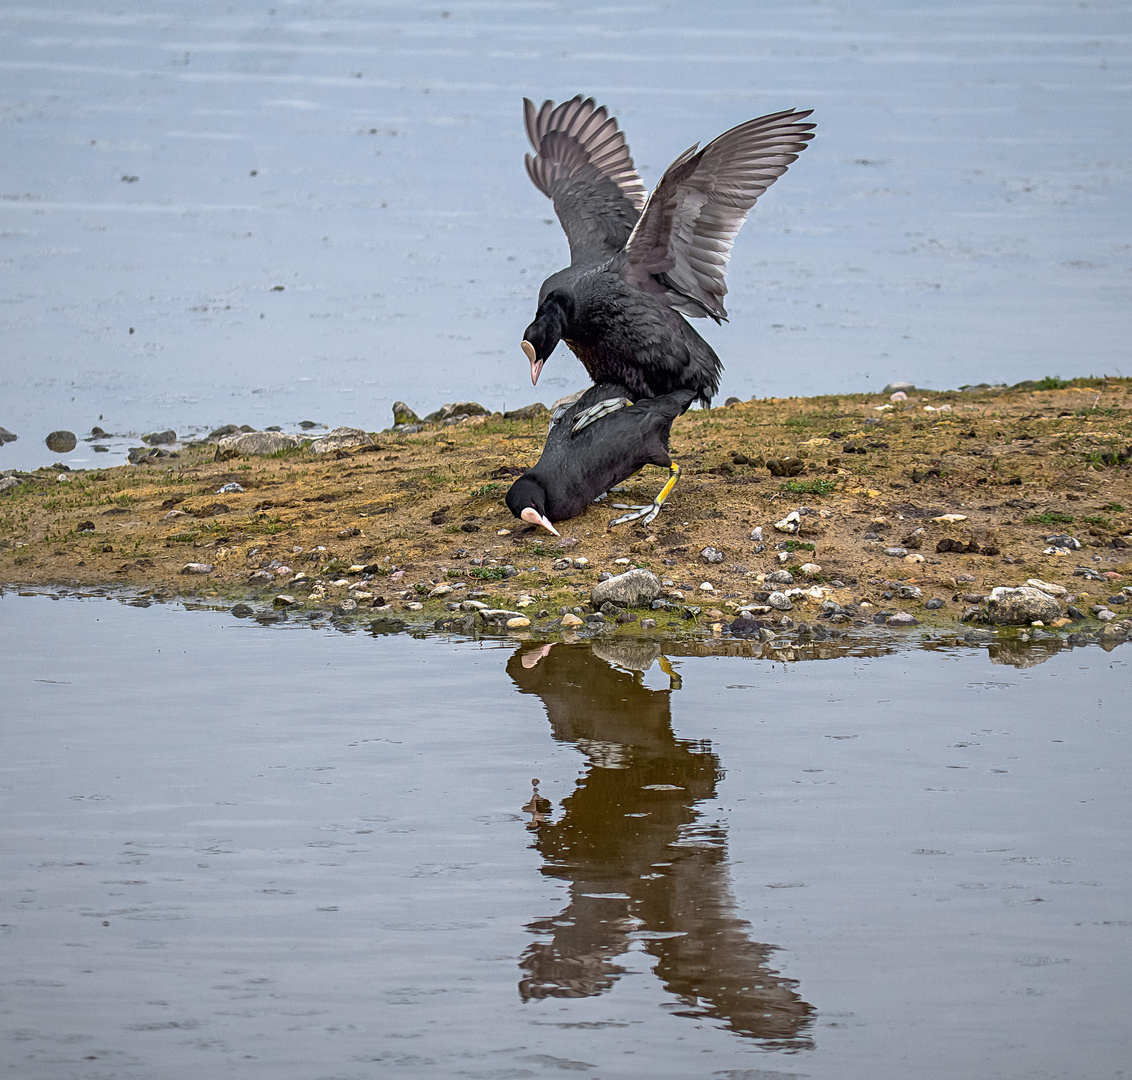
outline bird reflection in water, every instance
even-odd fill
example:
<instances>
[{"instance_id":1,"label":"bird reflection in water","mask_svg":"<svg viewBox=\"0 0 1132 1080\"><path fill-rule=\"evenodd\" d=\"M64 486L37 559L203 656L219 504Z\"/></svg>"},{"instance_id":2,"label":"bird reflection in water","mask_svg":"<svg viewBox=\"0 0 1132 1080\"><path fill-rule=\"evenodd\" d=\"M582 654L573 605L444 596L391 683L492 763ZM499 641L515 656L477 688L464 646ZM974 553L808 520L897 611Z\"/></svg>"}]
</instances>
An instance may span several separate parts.
<instances>
[{"instance_id":1,"label":"bird reflection in water","mask_svg":"<svg viewBox=\"0 0 1132 1080\"><path fill-rule=\"evenodd\" d=\"M570 900L562 913L527 924L538 937L522 954L519 990L523 999L594 996L610 989L626 970L616 962L638 940L655 959L655 973L683 1006L676 1015L715 1018L736 1033L761 1040L768 1048L801 1049L812 1046L808 1031L813 1008L796 993L796 984L767 965L774 947L751 940L749 924L736 916L727 867L725 826L704 820L696 804L714 797L722 769L708 742L676 738L671 727L670 696L680 680L656 644L555 644L520 648L510 659L506 670L521 692L541 697L556 740L574 743L588 759L588 768L554 822L549 801L536 790L526 808L537 848L545 860L544 874L568 882ZM655 660L669 679L669 690L651 690L641 678Z\"/></svg>"}]
</instances>

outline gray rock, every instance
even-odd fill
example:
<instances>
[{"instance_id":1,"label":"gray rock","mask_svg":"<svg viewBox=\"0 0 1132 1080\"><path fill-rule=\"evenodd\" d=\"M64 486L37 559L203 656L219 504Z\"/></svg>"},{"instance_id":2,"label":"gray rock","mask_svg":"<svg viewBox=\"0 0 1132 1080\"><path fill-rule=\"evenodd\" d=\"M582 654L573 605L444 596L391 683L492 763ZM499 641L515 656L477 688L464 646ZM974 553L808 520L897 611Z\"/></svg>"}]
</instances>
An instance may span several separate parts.
<instances>
[{"instance_id":1,"label":"gray rock","mask_svg":"<svg viewBox=\"0 0 1132 1080\"><path fill-rule=\"evenodd\" d=\"M128 450L127 460L131 464L146 464L169 458L179 458L179 454L160 447L133 447Z\"/></svg>"},{"instance_id":2,"label":"gray rock","mask_svg":"<svg viewBox=\"0 0 1132 1080\"><path fill-rule=\"evenodd\" d=\"M458 417L485 416L490 415L489 411L481 405L475 402L462 402L458 403L449 403L444 405L439 409L425 417L425 422L431 423L442 422Z\"/></svg>"},{"instance_id":3,"label":"gray rock","mask_svg":"<svg viewBox=\"0 0 1132 1080\"><path fill-rule=\"evenodd\" d=\"M899 391L910 393L916 389L913 383L904 381L898 381L887 384L880 393L886 396Z\"/></svg>"},{"instance_id":4,"label":"gray rock","mask_svg":"<svg viewBox=\"0 0 1132 1080\"><path fill-rule=\"evenodd\" d=\"M18 436L14 433L1 426L0 427L0 445L18 440Z\"/></svg>"},{"instance_id":5,"label":"gray rock","mask_svg":"<svg viewBox=\"0 0 1132 1080\"><path fill-rule=\"evenodd\" d=\"M298 602L294 596L286 594L278 594L273 601L273 607L279 609L295 606Z\"/></svg>"},{"instance_id":6,"label":"gray rock","mask_svg":"<svg viewBox=\"0 0 1132 1080\"><path fill-rule=\"evenodd\" d=\"M893 558L902 557L908 554L907 548L897 546L884 549L884 554Z\"/></svg>"},{"instance_id":7,"label":"gray rock","mask_svg":"<svg viewBox=\"0 0 1132 1080\"><path fill-rule=\"evenodd\" d=\"M48 449L55 453L68 453L74 450L77 444L77 439L74 433L64 430L50 432L46 437L45 442Z\"/></svg>"},{"instance_id":8,"label":"gray rock","mask_svg":"<svg viewBox=\"0 0 1132 1080\"><path fill-rule=\"evenodd\" d=\"M221 438L228 435L236 434L240 432L240 427L234 424L226 424L211 431L204 441L209 442L216 442Z\"/></svg>"},{"instance_id":9,"label":"gray rock","mask_svg":"<svg viewBox=\"0 0 1132 1080\"><path fill-rule=\"evenodd\" d=\"M487 623L506 623L507 620L514 618L526 618L523 612L506 609L500 609L482 608L478 610L478 615Z\"/></svg>"},{"instance_id":10,"label":"gray rock","mask_svg":"<svg viewBox=\"0 0 1132 1080\"><path fill-rule=\"evenodd\" d=\"M963 640L970 644L983 643L987 643L994 640L994 636L992 632L987 630L970 630L965 633Z\"/></svg>"},{"instance_id":11,"label":"gray rock","mask_svg":"<svg viewBox=\"0 0 1132 1080\"><path fill-rule=\"evenodd\" d=\"M638 568L599 582L594 588L591 594L591 603L596 609L609 600L627 607L650 605L659 597L661 589L659 579L648 570Z\"/></svg>"},{"instance_id":12,"label":"gray rock","mask_svg":"<svg viewBox=\"0 0 1132 1080\"><path fill-rule=\"evenodd\" d=\"M345 615L355 613L358 607L357 601L353 599L347 598L338 602L335 607L335 613L339 615Z\"/></svg>"},{"instance_id":13,"label":"gray rock","mask_svg":"<svg viewBox=\"0 0 1132 1080\"><path fill-rule=\"evenodd\" d=\"M982 607L976 606L969 606L964 610L959 619L960 623L977 622L982 622L987 621L986 612Z\"/></svg>"},{"instance_id":14,"label":"gray rock","mask_svg":"<svg viewBox=\"0 0 1132 1080\"><path fill-rule=\"evenodd\" d=\"M186 564L181 569L179 573L189 575L205 575L211 573L215 568L213 564L191 562Z\"/></svg>"},{"instance_id":15,"label":"gray rock","mask_svg":"<svg viewBox=\"0 0 1132 1080\"><path fill-rule=\"evenodd\" d=\"M570 558L563 558L555 561L552 565L552 570L557 571L567 570L573 568L573 560Z\"/></svg>"},{"instance_id":16,"label":"gray rock","mask_svg":"<svg viewBox=\"0 0 1132 1080\"><path fill-rule=\"evenodd\" d=\"M893 627L910 627L918 625L918 620L912 615L906 612L902 612L893 615L888 618L886 625Z\"/></svg>"},{"instance_id":17,"label":"gray rock","mask_svg":"<svg viewBox=\"0 0 1132 1080\"><path fill-rule=\"evenodd\" d=\"M250 574L248 580L249 584L271 584L274 580L274 575L270 572L266 570L256 570Z\"/></svg>"},{"instance_id":18,"label":"gray rock","mask_svg":"<svg viewBox=\"0 0 1132 1080\"><path fill-rule=\"evenodd\" d=\"M927 610L938 610L944 607L944 601L939 598L931 598L924 605Z\"/></svg>"},{"instance_id":19,"label":"gray rock","mask_svg":"<svg viewBox=\"0 0 1132 1080\"><path fill-rule=\"evenodd\" d=\"M243 603L237 603L229 612L237 617L242 618L250 617L254 614L254 610L250 605Z\"/></svg>"},{"instance_id":20,"label":"gray rock","mask_svg":"<svg viewBox=\"0 0 1132 1080\"><path fill-rule=\"evenodd\" d=\"M514 410L508 411L503 414L505 419L512 420L517 420L534 419L550 413L547 408L542 402L536 402Z\"/></svg>"},{"instance_id":21,"label":"gray rock","mask_svg":"<svg viewBox=\"0 0 1132 1080\"><path fill-rule=\"evenodd\" d=\"M1074 537L1064 534L1056 534L1045 537L1045 542L1056 550L1063 550L1067 551L1078 550L1081 548L1081 543ZM1052 553L1047 550L1042 553Z\"/></svg>"},{"instance_id":22,"label":"gray rock","mask_svg":"<svg viewBox=\"0 0 1132 1080\"><path fill-rule=\"evenodd\" d=\"M640 624L642 630L655 629L657 625L656 620L651 618L643 618Z\"/></svg>"},{"instance_id":23,"label":"gray rock","mask_svg":"<svg viewBox=\"0 0 1132 1080\"><path fill-rule=\"evenodd\" d=\"M0 494L5 493L19 486L23 482L15 476L7 476L0 480Z\"/></svg>"},{"instance_id":24,"label":"gray rock","mask_svg":"<svg viewBox=\"0 0 1132 1080\"><path fill-rule=\"evenodd\" d=\"M251 432L230 435L220 438L217 444L217 460L225 460L239 456L262 456L297 448L303 444L299 436L277 432Z\"/></svg>"},{"instance_id":25,"label":"gray rock","mask_svg":"<svg viewBox=\"0 0 1132 1080\"><path fill-rule=\"evenodd\" d=\"M756 554L760 554L766 552L766 543L758 542L753 545L752 553Z\"/></svg>"},{"instance_id":26,"label":"gray rock","mask_svg":"<svg viewBox=\"0 0 1132 1080\"><path fill-rule=\"evenodd\" d=\"M705 562L710 564L721 563L724 559L724 554L711 545L701 550L701 557Z\"/></svg>"},{"instance_id":27,"label":"gray rock","mask_svg":"<svg viewBox=\"0 0 1132 1080\"><path fill-rule=\"evenodd\" d=\"M1096 618L1101 621L1106 622L1110 622L1118 617L1116 614L1107 608L1103 608L1096 613Z\"/></svg>"},{"instance_id":28,"label":"gray rock","mask_svg":"<svg viewBox=\"0 0 1132 1080\"><path fill-rule=\"evenodd\" d=\"M752 529L749 538L751 541L760 542L764 539L762 526Z\"/></svg>"},{"instance_id":29,"label":"gray rock","mask_svg":"<svg viewBox=\"0 0 1132 1080\"><path fill-rule=\"evenodd\" d=\"M831 600L824 600L820 607L820 613L830 615L841 614L844 608L839 604Z\"/></svg>"},{"instance_id":30,"label":"gray rock","mask_svg":"<svg viewBox=\"0 0 1132 1080\"><path fill-rule=\"evenodd\" d=\"M780 569L767 575L765 579L766 583L780 585L794 585L794 577L788 570Z\"/></svg>"},{"instance_id":31,"label":"gray rock","mask_svg":"<svg viewBox=\"0 0 1132 1080\"><path fill-rule=\"evenodd\" d=\"M990 622L997 625L1027 625L1036 620L1048 622L1060 617L1061 609L1057 601L1041 590L1028 586L1015 588L997 587L992 590L987 600L987 615Z\"/></svg>"},{"instance_id":32,"label":"gray rock","mask_svg":"<svg viewBox=\"0 0 1132 1080\"><path fill-rule=\"evenodd\" d=\"M902 585L897 590L897 596L902 599L921 599L923 594L919 587L910 585Z\"/></svg>"},{"instance_id":33,"label":"gray rock","mask_svg":"<svg viewBox=\"0 0 1132 1080\"><path fill-rule=\"evenodd\" d=\"M405 403L401 401L395 401L392 406L394 426L411 425L416 425L421 423L420 419L414 411Z\"/></svg>"},{"instance_id":34,"label":"gray rock","mask_svg":"<svg viewBox=\"0 0 1132 1080\"><path fill-rule=\"evenodd\" d=\"M168 429L160 432L155 432L142 436L142 441L150 446L167 445L175 443L177 439L176 431Z\"/></svg>"},{"instance_id":35,"label":"gray rock","mask_svg":"<svg viewBox=\"0 0 1132 1080\"><path fill-rule=\"evenodd\" d=\"M217 490L216 494L235 493L244 493L246 489L238 483L234 482L230 482L223 485Z\"/></svg>"},{"instance_id":36,"label":"gray rock","mask_svg":"<svg viewBox=\"0 0 1132 1080\"><path fill-rule=\"evenodd\" d=\"M309 452L318 454L365 445L373 445L373 440L369 434L363 430L350 427L338 427L312 442L309 447Z\"/></svg>"},{"instance_id":37,"label":"gray rock","mask_svg":"<svg viewBox=\"0 0 1132 1080\"><path fill-rule=\"evenodd\" d=\"M783 592L779 591L770 592L766 602L770 607L780 611L789 611L793 609L793 604L789 597Z\"/></svg>"}]
</instances>

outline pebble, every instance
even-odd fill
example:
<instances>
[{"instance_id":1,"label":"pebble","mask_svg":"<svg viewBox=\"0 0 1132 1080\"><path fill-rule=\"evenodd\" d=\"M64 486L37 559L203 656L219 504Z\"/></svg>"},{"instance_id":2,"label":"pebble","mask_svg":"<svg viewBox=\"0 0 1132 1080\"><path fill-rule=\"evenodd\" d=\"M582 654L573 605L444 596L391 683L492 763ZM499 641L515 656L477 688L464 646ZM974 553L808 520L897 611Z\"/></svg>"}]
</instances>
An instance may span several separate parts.
<instances>
[{"instance_id":1,"label":"pebble","mask_svg":"<svg viewBox=\"0 0 1132 1080\"><path fill-rule=\"evenodd\" d=\"M707 581L703 581L698 587L700 591L705 592L715 592L714 586L711 582Z\"/></svg>"},{"instance_id":2,"label":"pebble","mask_svg":"<svg viewBox=\"0 0 1132 1080\"><path fill-rule=\"evenodd\" d=\"M556 560L552 565L552 570L557 571L572 569L574 565L573 559L566 557Z\"/></svg>"},{"instance_id":3,"label":"pebble","mask_svg":"<svg viewBox=\"0 0 1132 1080\"><path fill-rule=\"evenodd\" d=\"M429 591L428 598L440 598L449 595L453 590L453 586L448 584L439 584Z\"/></svg>"},{"instance_id":4,"label":"pebble","mask_svg":"<svg viewBox=\"0 0 1132 1080\"><path fill-rule=\"evenodd\" d=\"M904 556L904 562L911 564L916 564L924 562L925 558L922 554L916 553L910 553Z\"/></svg>"},{"instance_id":5,"label":"pebble","mask_svg":"<svg viewBox=\"0 0 1132 1080\"><path fill-rule=\"evenodd\" d=\"M246 489L237 482L230 482L223 485L217 490L216 494L237 493L244 493Z\"/></svg>"},{"instance_id":6,"label":"pebble","mask_svg":"<svg viewBox=\"0 0 1132 1080\"><path fill-rule=\"evenodd\" d=\"M1096 612L1096 618L1101 621L1108 622L1116 619L1117 615L1106 608L1102 608L1100 611Z\"/></svg>"},{"instance_id":7,"label":"pebble","mask_svg":"<svg viewBox=\"0 0 1132 1080\"><path fill-rule=\"evenodd\" d=\"M403 604L404 610L411 611L418 611L423 609L423 604L419 602L410 601Z\"/></svg>"},{"instance_id":8,"label":"pebble","mask_svg":"<svg viewBox=\"0 0 1132 1080\"><path fill-rule=\"evenodd\" d=\"M612 601L627 607L637 606L650 604L659 597L661 589L659 579L648 570L637 568L599 582L591 592L591 602L595 608L599 608L605 601Z\"/></svg>"},{"instance_id":9,"label":"pebble","mask_svg":"<svg viewBox=\"0 0 1132 1080\"><path fill-rule=\"evenodd\" d=\"M0 445L10 442L16 441L19 436L0 425Z\"/></svg>"},{"instance_id":10,"label":"pebble","mask_svg":"<svg viewBox=\"0 0 1132 1080\"><path fill-rule=\"evenodd\" d=\"M341 615L351 614L357 610L358 604L356 600L351 598L340 600L335 606L335 613ZM418 604L415 606L418 611L422 605ZM405 605L410 608L413 605Z\"/></svg>"},{"instance_id":11,"label":"pebble","mask_svg":"<svg viewBox=\"0 0 1132 1080\"><path fill-rule=\"evenodd\" d=\"M1036 620L1049 621L1057 619L1061 614L1059 603L1042 590L1027 586L1012 588L999 586L993 589L987 599L987 616L992 623L1003 625L1027 625Z\"/></svg>"},{"instance_id":12,"label":"pebble","mask_svg":"<svg viewBox=\"0 0 1132 1080\"><path fill-rule=\"evenodd\" d=\"M800 514L796 511L791 511L787 516L778 522L774 523L774 527L777 531L788 534L798 534L800 527Z\"/></svg>"},{"instance_id":13,"label":"pebble","mask_svg":"<svg viewBox=\"0 0 1132 1080\"><path fill-rule=\"evenodd\" d=\"M655 629L657 625L656 620L651 618L643 618L640 623L641 629Z\"/></svg>"},{"instance_id":14,"label":"pebble","mask_svg":"<svg viewBox=\"0 0 1132 1080\"><path fill-rule=\"evenodd\" d=\"M506 627L511 630L529 628L531 624L530 619L524 616L518 616L506 620Z\"/></svg>"},{"instance_id":15,"label":"pebble","mask_svg":"<svg viewBox=\"0 0 1132 1080\"><path fill-rule=\"evenodd\" d=\"M724 553L711 546L703 548L700 554L704 561L711 564L720 563L724 560Z\"/></svg>"},{"instance_id":16,"label":"pebble","mask_svg":"<svg viewBox=\"0 0 1132 1080\"><path fill-rule=\"evenodd\" d=\"M186 564L181 568L180 573L190 575L205 575L211 573L215 568L213 564L191 562Z\"/></svg>"},{"instance_id":17,"label":"pebble","mask_svg":"<svg viewBox=\"0 0 1132 1080\"><path fill-rule=\"evenodd\" d=\"M944 601L939 598L931 598L924 605L927 610L938 610L944 607Z\"/></svg>"},{"instance_id":18,"label":"pebble","mask_svg":"<svg viewBox=\"0 0 1132 1080\"><path fill-rule=\"evenodd\" d=\"M762 526L752 529L749 538L751 541L760 542L764 539Z\"/></svg>"},{"instance_id":19,"label":"pebble","mask_svg":"<svg viewBox=\"0 0 1132 1080\"><path fill-rule=\"evenodd\" d=\"M902 585L897 590L897 596L902 599L918 599L922 598L922 591L919 587L911 585Z\"/></svg>"},{"instance_id":20,"label":"pebble","mask_svg":"<svg viewBox=\"0 0 1132 1080\"><path fill-rule=\"evenodd\" d=\"M177 439L176 431L168 429L160 432L153 432L142 436L142 442L150 446L167 445L175 443Z\"/></svg>"},{"instance_id":21,"label":"pebble","mask_svg":"<svg viewBox=\"0 0 1132 1080\"><path fill-rule=\"evenodd\" d=\"M574 560L574 566L578 569L586 569L589 565L589 560L584 557L576 557Z\"/></svg>"},{"instance_id":22,"label":"pebble","mask_svg":"<svg viewBox=\"0 0 1132 1080\"><path fill-rule=\"evenodd\" d=\"M298 436L266 431L257 432L253 431L223 436L217 441L217 460L224 460L243 455L253 455L260 456L272 454L284 450L297 448L302 445L302 441Z\"/></svg>"},{"instance_id":23,"label":"pebble","mask_svg":"<svg viewBox=\"0 0 1132 1080\"><path fill-rule=\"evenodd\" d=\"M1069 596L1068 590L1062 586L1056 584L1048 583L1040 579L1035 578L1031 578L1026 581L1026 585L1040 590L1052 596L1063 600Z\"/></svg>"},{"instance_id":24,"label":"pebble","mask_svg":"<svg viewBox=\"0 0 1132 1080\"><path fill-rule=\"evenodd\" d=\"M771 584L794 585L794 576L787 570L783 569L772 572L765 577L766 582Z\"/></svg>"},{"instance_id":25,"label":"pebble","mask_svg":"<svg viewBox=\"0 0 1132 1080\"><path fill-rule=\"evenodd\" d=\"M373 440L365 430L349 427L339 427L310 443L308 452L316 454L346 449L361 445L373 445Z\"/></svg>"},{"instance_id":26,"label":"pebble","mask_svg":"<svg viewBox=\"0 0 1132 1080\"><path fill-rule=\"evenodd\" d=\"M793 609L793 604L789 597L783 592L779 591L773 591L768 597L766 603L772 608L781 611L789 611Z\"/></svg>"},{"instance_id":27,"label":"pebble","mask_svg":"<svg viewBox=\"0 0 1132 1080\"><path fill-rule=\"evenodd\" d=\"M298 603L295 597L287 594L278 594L273 601L273 607L278 608L284 608L292 606Z\"/></svg>"},{"instance_id":28,"label":"pebble","mask_svg":"<svg viewBox=\"0 0 1132 1080\"><path fill-rule=\"evenodd\" d=\"M887 556L897 558L902 558L908 554L907 548L897 546L884 549L884 554Z\"/></svg>"},{"instance_id":29,"label":"pebble","mask_svg":"<svg viewBox=\"0 0 1132 1080\"><path fill-rule=\"evenodd\" d=\"M46 437L45 442L48 449L56 453L68 453L74 450L77 444L77 439L74 433L64 430L50 432Z\"/></svg>"},{"instance_id":30,"label":"pebble","mask_svg":"<svg viewBox=\"0 0 1132 1080\"><path fill-rule=\"evenodd\" d=\"M813 563L804 563L800 568L801 573L809 577L820 575L822 568L819 564Z\"/></svg>"},{"instance_id":31,"label":"pebble","mask_svg":"<svg viewBox=\"0 0 1132 1080\"><path fill-rule=\"evenodd\" d=\"M890 616L887 620L886 625L893 627L909 627L918 625L918 621L911 613L902 612Z\"/></svg>"},{"instance_id":32,"label":"pebble","mask_svg":"<svg viewBox=\"0 0 1132 1080\"><path fill-rule=\"evenodd\" d=\"M623 557L614 560L614 565L629 565L631 561L627 558Z\"/></svg>"},{"instance_id":33,"label":"pebble","mask_svg":"<svg viewBox=\"0 0 1132 1080\"><path fill-rule=\"evenodd\" d=\"M584 625L583 620L576 615L569 612L562 617L561 622L561 626L568 628L578 627Z\"/></svg>"}]
</instances>

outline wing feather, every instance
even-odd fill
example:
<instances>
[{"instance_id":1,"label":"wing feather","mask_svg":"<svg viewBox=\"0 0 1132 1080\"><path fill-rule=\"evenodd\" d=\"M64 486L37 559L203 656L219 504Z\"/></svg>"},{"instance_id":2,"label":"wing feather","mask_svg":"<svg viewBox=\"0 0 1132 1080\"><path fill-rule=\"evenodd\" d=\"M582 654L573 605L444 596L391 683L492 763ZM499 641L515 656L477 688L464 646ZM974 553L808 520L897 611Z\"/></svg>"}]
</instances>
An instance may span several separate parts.
<instances>
[{"instance_id":1,"label":"wing feather","mask_svg":"<svg viewBox=\"0 0 1132 1080\"><path fill-rule=\"evenodd\" d=\"M670 164L646 204L626 245L629 278L651 275L672 291L675 306L686 314L725 319L726 271L735 236L758 198L781 176L813 137L814 124L804 122L812 110L785 110L748 121L727 131L699 151L695 145Z\"/></svg>"},{"instance_id":2,"label":"wing feather","mask_svg":"<svg viewBox=\"0 0 1132 1080\"><path fill-rule=\"evenodd\" d=\"M622 250L637 220L646 195L644 185L636 170L625 137L604 106L597 106L592 98L578 96L560 104L547 100L538 108L528 99L524 99L524 118L527 134L535 153L525 155L525 165L532 182L551 199L570 245L572 261L610 255Z\"/></svg>"}]
</instances>

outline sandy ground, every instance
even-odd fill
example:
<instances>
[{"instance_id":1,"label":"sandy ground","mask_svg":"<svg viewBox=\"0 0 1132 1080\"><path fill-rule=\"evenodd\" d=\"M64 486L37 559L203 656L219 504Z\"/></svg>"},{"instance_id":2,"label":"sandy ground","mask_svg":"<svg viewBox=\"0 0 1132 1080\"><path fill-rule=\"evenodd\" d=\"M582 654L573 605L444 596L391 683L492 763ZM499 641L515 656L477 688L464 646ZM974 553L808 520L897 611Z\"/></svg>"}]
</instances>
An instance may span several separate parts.
<instances>
[{"instance_id":1,"label":"sandy ground","mask_svg":"<svg viewBox=\"0 0 1132 1080\"><path fill-rule=\"evenodd\" d=\"M491 606L518 610L549 629L565 607L584 606L599 574L642 565L662 578L678 611L637 614L658 619L657 634L724 629L740 606L766 600L765 574L791 567L798 587L820 586L823 598L859 604L867 622L879 611L908 611L925 624L947 625L989 589L1037 578L1066 587L1084 612L1132 581L1132 380L1076 380L1071 386L939 393L910 391L905 401L870 395L749 401L687 414L673 426L672 451L684 474L654 525L606 528L617 512L600 503L560 527L562 541L512 518L502 499L515 474L538 460L547 418L477 417L408 434L374 433L371 444L317 455L301 448L275 456L218 460L215 445L174 446L178 456L147 464L71 473L42 468L0 495L0 585L124 586L169 595L273 601L279 593L295 598L294 611L333 609L353 597L356 617L396 617L412 625L431 625L472 594ZM651 467L618 500L647 503L666 477ZM1069 534L1083 545L1067 554L1042 554L1051 535ZM796 599L794 619L813 619L821 599ZM794 458L795 476L773 476L766 462ZM800 511L797 535L774 529L792 511ZM919 598L885 597L903 584L918 586ZM563 557L589 560L584 569L554 567ZM456 586L450 595L426 596L443 583ZM723 554L722 562L704 558L708 546ZM932 597L945 602L937 611L924 608ZM191 563L212 568L203 574L185 570ZM750 534L762 527L764 551ZM230 482L245 490L218 494Z\"/></svg>"}]
</instances>

